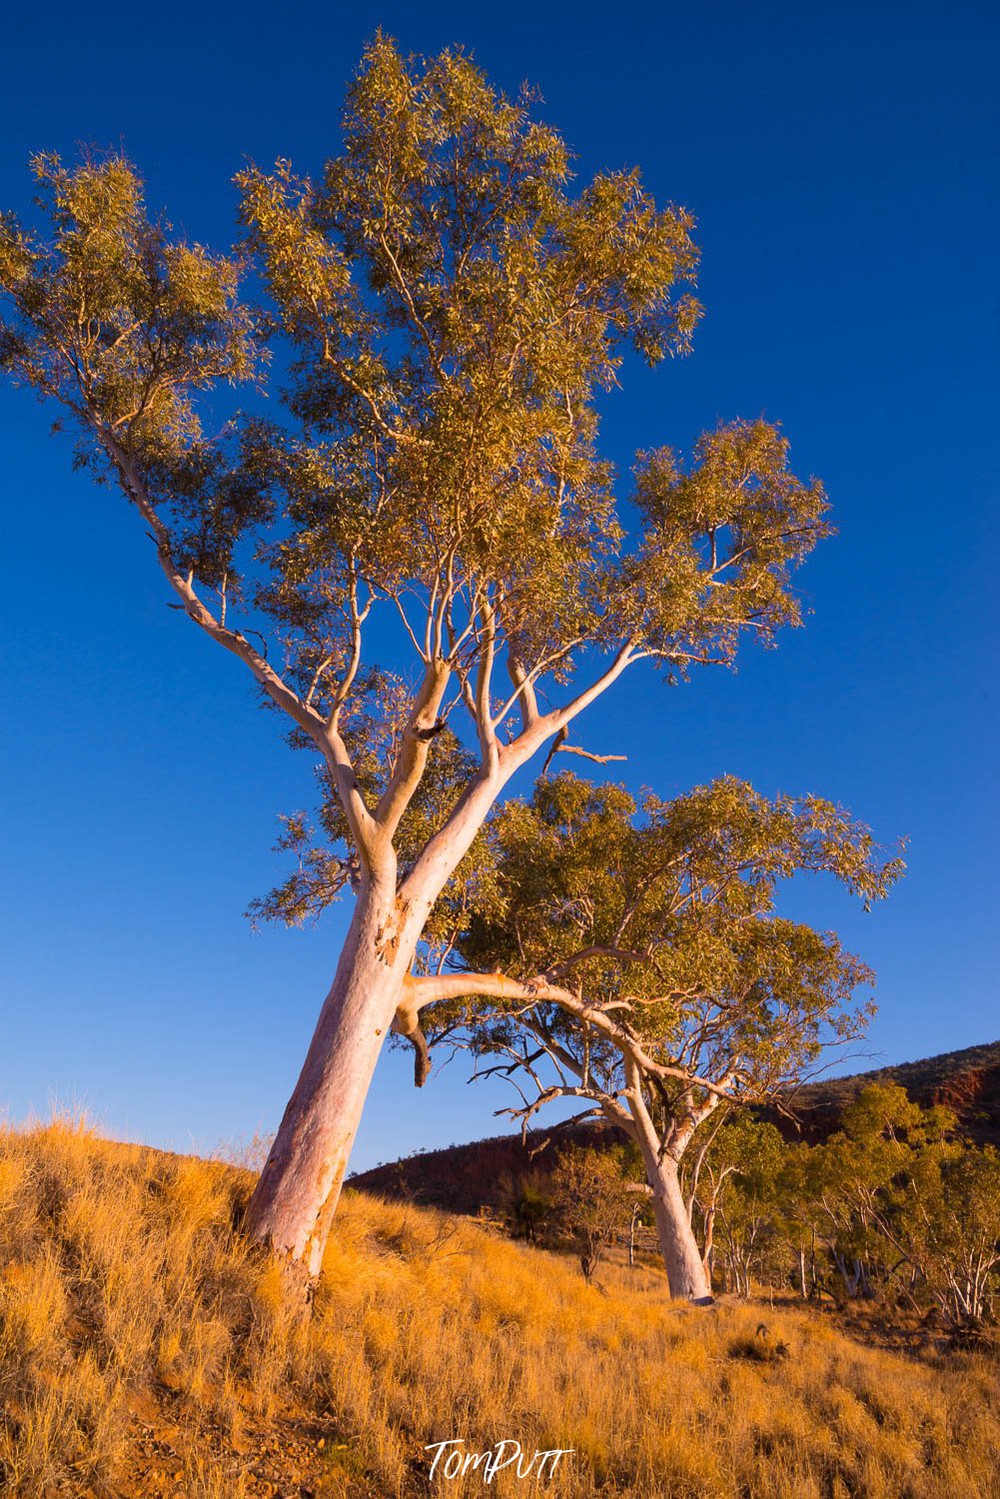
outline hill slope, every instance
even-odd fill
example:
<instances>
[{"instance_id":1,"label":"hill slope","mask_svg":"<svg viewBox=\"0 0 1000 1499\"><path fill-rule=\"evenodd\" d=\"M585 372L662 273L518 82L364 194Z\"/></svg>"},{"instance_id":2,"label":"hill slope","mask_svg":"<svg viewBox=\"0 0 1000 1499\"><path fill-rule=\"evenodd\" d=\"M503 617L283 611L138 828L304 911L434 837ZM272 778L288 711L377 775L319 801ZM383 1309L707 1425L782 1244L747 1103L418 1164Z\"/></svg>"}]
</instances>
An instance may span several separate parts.
<instances>
[{"instance_id":1,"label":"hill slope","mask_svg":"<svg viewBox=\"0 0 1000 1499\"><path fill-rule=\"evenodd\" d=\"M793 1104L807 1138L824 1136L836 1128L842 1110L866 1084L892 1082L904 1087L911 1099L925 1107L943 1103L957 1114L962 1131L977 1143L1000 1144L1000 1040L912 1062L810 1084L798 1091Z\"/></svg>"},{"instance_id":2,"label":"hill slope","mask_svg":"<svg viewBox=\"0 0 1000 1499\"><path fill-rule=\"evenodd\" d=\"M816 1499L833 1495L921 1499L996 1494L994 1456L1000 1445L1000 1387L994 1358L984 1352L939 1353L931 1343L916 1359L858 1345L821 1314L757 1305L701 1310L667 1302L662 1274L608 1270L602 1291L586 1285L571 1261L505 1241L470 1221L346 1192L311 1309L272 1257L246 1244L233 1227L253 1179L232 1167L103 1142L79 1127L57 1124L30 1133L0 1132L0 1491L20 1499L252 1499L412 1499L430 1492L427 1446L460 1437L478 1454L507 1438L528 1451L572 1449L545 1490L561 1499L738 1499ZM466 1498L484 1492L482 1473L474 1472L432 1490ZM507 1470L486 1491L500 1499L537 1490Z\"/></svg>"}]
</instances>

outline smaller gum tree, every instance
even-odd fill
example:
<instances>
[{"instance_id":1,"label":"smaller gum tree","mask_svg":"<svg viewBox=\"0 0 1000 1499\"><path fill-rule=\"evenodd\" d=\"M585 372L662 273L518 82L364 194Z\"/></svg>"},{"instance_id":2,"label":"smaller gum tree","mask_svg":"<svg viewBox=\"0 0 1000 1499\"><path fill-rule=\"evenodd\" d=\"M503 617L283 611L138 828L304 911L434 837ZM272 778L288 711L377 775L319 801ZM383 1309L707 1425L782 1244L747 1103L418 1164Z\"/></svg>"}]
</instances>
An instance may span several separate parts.
<instances>
[{"instance_id":1,"label":"smaller gum tree","mask_svg":"<svg viewBox=\"0 0 1000 1499\"><path fill-rule=\"evenodd\" d=\"M779 1232L782 1173L789 1149L773 1124L760 1121L747 1111L728 1112L721 1109L722 1127L708 1131L706 1140L695 1149L690 1183L684 1181L689 1212L696 1207L700 1223L702 1256L710 1279L715 1262L721 1261L726 1289L750 1297L753 1277L782 1244Z\"/></svg>"},{"instance_id":2,"label":"smaller gum tree","mask_svg":"<svg viewBox=\"0 0 1000 1499\"><path fill-rule=\"evenodd\" d=\"M733 1105L765 1102L790 1088L826 1044L859 1036L871 1011L871 1000L855 1005L856 992L874 982L871 970L829 933L776 913L778 883L799 872L830 874L867 904L884 896L903 868L900 858L883 858L869 829L821 797L762 797L744 782L728 776L669 802L648 794L641 807L620 785L599 786L566 773L540 781L530 802L512 801L496 813L488 831L490 881L442 905L439 932L447 939L440 971L410 980L413 1021L425 1004L431 1038L466 1047L517 1083L522 1102L508 1111L526 1124L545 1104L568 1099L586 1103L578 1118L601 1116L624 1130L641 1155L672 1295L703 1302L712 1292L684 1196L680 1170L691 1145Z\"/></svg>"}]
</instances>

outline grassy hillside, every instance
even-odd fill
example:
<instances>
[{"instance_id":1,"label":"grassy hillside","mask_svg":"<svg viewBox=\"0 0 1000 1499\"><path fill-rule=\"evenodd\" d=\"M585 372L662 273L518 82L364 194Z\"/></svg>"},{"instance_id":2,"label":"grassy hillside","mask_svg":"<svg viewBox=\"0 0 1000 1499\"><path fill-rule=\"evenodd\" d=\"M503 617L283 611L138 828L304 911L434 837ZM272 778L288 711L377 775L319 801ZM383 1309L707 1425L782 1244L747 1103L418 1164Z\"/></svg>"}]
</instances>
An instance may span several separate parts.
<instances>
[{"instance_id":1,"label":"grassy hillside","mask_svg":"<svg viewBox=\"0 0 1000 1499\"><path fill-rule=\"evenodd\" d=\"M59 1123L0 1137L0 1490L10 1494L242 1499L246 1496L405 1496L429 1493L425 1445L463 1435L473 1451L513 1437L528 1449L574 1448L546 1491L562 1496L740 1496L800 1498L999 1495L1000 1385L995 1357L987 1352L944 1353L931 1342L912 1358L863 1346L820 1315L760 1304L700 1310L670 1304L656 1272L609 1269L602 1289L587 1287L572 1262L505 1241L468 1220L347 1192L310 1315L274 1260L242 1243L233 1226L253 1179L234 1167L104 1142L81 1127ZM487 1492L503 1497L537 1489L501 1472ZM434 1485L434 1491L457 1496L483 1492L482 1478Z\"/></svg>"}]
</instances>

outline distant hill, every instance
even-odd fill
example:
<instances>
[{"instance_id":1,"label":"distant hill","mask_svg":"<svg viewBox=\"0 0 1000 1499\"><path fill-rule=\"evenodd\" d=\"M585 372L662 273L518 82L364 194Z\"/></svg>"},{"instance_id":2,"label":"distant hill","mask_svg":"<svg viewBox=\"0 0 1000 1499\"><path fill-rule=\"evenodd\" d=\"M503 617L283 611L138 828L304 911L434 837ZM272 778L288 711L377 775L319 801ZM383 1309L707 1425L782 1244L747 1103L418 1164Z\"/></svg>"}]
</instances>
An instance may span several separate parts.
<instances>
[{"instance_id":1,"label":"distant hill","mask_svg":"<svg viewBox=\"0 0 1000 1499\"><path fill-rule=\"evenodd\" d=\"M942 1103L956 1112L962 1131L979 1144L990 1143L1000 1146L1000 1040L917 1061L808 1084L787 1101L796 1123L776 1110L761 1111L789 1137L817 1142L837 1130L843 1110L865 1086L875 1082L894 1082L904 1087L912 1100L926 1106ZM524 1143L519 1135L501 1136L413 1155L350 1177L350 1185L390 1198L409 1200L469 1215L496 1208L504 1195L505 1184L536 1172L545 1172L554 1154L552 1140L606 1146L623 1137L609 1126L594 1123L563 1130L543 1129L532 1131Z\"/></svg>"},{"instance_id":2,"label":"distant hill","mask_svg":"<svg viewBox=\"0 0 1000 1499\"><path fill-rule=\"evenodd\" d=\"M1000 1145L1000 1040L916 1061L808 1084L797 1091L791 1106L799 1121L804 1139L822 1139L837 1128L843 1110L865 1086L875 1083L896 1083L904 1088L911 1099L923 1106L944 1105L956 1112L962 1131L977 1143Z\"/></svg>"},{"instance_id":3,"label":"distant hill","mask_svg":"<svg viewBox=\"0 0 1000 1499\"><path fill-rule=\"evenodd\" d=\"M525 1143L519 1133L491 1138L433 1151L421 1152L349 1177L347 1185L391 1199L411 1201L463 1214L477 1214L484 1209L496 1209L503 1198L506 1183L519 1180L536 1172L546 1172L555 1155L550 1143L555 1138L561 1147L571 1142L598 1146L624 1138L616 1129L596 1123L564 1129L543 1129L531 1131Z\"/></svg>"}]
</instances>

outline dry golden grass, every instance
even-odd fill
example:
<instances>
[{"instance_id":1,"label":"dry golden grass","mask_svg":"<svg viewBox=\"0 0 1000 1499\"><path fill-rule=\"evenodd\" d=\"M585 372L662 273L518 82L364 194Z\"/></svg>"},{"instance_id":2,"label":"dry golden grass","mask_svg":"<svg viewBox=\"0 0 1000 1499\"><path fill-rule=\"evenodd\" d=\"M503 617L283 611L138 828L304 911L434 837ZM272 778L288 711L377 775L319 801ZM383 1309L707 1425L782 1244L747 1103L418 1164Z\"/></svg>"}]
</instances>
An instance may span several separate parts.
<instances>
[{"instance_id":1,"label":"dry golden grass","mask_svg":"<svg viewBox=\"0 0 1000 1499\"><path fill-rule=\"evenodd\" d=\"M996 1361L982 1353L912 1359L861 1346L812 1313L752 1305L699 1310L670 1304L656 1272L609 1269L602 1289L587 1287L572 1262L507 1242L469 1221L346 1193L310 1317L276 1262L244 1243L232 1228L253 1178L234 1167L104 1142L78 1123L58 1121L40 1129L0 1134L0 1490L12 1495L189 1496L193 1499L247 1499L253 1495L405 1496L428 1493L425 1444L460 1436L476 1451L510 1436L529 1449L574 1448L545 1492L563 1496L750 1496L754 1499L889 1499L999 1495L1000 1391ZM487 1490L478 1475L433 1485L443 1495L538 1493L536 1484L501 1473ZM773 1359L752 1357L760 1321L785 1351Z\"/></svg>"}]
</instances>

